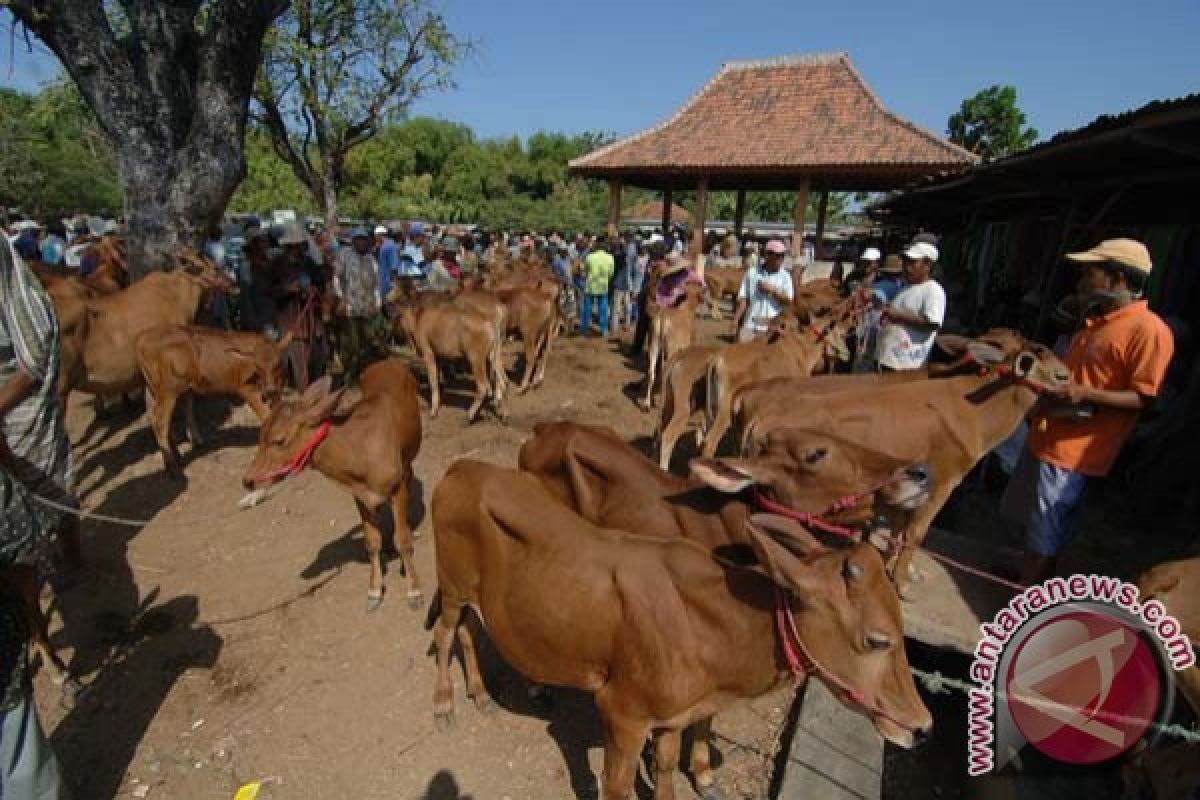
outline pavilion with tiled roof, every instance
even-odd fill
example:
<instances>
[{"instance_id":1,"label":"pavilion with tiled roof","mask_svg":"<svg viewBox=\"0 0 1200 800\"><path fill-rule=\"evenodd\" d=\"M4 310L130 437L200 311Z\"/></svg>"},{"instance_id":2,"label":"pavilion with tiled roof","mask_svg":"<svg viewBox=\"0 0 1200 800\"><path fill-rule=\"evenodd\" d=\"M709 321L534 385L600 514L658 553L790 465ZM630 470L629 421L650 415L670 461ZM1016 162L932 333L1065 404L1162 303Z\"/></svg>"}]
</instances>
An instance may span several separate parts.
<instances>
[{"instance_id":1,"label":"pavilion with tiled roof","mask_svg":"<svg viewBox=\"0 0 1200 800\"><path fill-rule=\"evenodd\" d=\"M926 177L960 173L978 161L974 154L886 110L843 52L726 63L694 97L662 124L617 141L570 162L572 174L608 180L610 187L609 229L614 234L619 220L621 188L626 185L663 190L665 208L670 206L673 189L695 189L697 197L695 242L702 241L708 190L737 190L735 228L741 232L746 190L794 190L797 196L793 248L799 254L809 191L819 191L818 243L824 227L825 198L830 190L858 191L894 189Z\"/></svg>"}]
</instances>

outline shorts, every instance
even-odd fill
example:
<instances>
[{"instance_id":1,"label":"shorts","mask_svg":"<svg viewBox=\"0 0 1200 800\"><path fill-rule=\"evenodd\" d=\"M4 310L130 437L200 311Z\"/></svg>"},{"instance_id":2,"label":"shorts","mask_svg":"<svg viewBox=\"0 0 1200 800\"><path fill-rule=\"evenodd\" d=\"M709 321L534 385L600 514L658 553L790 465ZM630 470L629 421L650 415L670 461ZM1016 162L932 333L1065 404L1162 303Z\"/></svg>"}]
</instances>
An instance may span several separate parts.
<instances>
[{"instance_id":1,"label":"shorts","mask_svg":"<svg viewBox=\"0 0 1200 800\"><path fill-rule=\"evenodd\" d=\"M1025 525L1025 550L1042 556L1056 556L1071 540L1078 511L1082 504L1088 480L1086 475L1039 461L1026 450L1020 457L1001 502L1001 512L1004 516Z\"/></svg>"}]
</instances>

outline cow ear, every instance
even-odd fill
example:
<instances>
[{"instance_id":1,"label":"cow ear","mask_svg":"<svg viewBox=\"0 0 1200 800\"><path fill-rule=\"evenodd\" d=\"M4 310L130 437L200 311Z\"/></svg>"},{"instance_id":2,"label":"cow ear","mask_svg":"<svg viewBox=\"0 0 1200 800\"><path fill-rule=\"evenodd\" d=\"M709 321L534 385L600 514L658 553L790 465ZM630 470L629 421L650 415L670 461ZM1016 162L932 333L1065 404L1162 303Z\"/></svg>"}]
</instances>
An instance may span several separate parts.
<instances>
[{"instance_id":1,"label":"cow ear","mask_svg":"<svg viewBox=\"0 0 1200 800\"><path fill-rule=\"evenodd\" d=\"M993 345L977 341L970 341L967 346L967 351L976 363L986 366L992 366L1002 362L1006 359L1003 351Z\"/></svg>"},{"instance_id":2,"label":"cow ear","mask_svg":"<svg viewBox=\"0 0 1200 800\"><path fill-rule=\"evenodd\" d=\"M294 330L288 330L275 346L281 351L286 351L294 339Z\"/></svg>"},{"instance_id":3,"label":"cow ear","mask_svg":"<svg viewBox=\"0 0 1200 800\"><path fill-rule=\"evenodd\" d=\"M804 525L790 518L778 514L756 513L750 516L750 523L760 530L771 536L795 555L802 558L818 554L826 549Z\"/></svg>"},{"instance_id":4,"label":"cow ear","mask_svg":"<svg viewBox=\"0 0 1200 800\"><path fill-rule=\"evenodd\" d=\"M227 347L225 350L226 354L236 359L246 361L253 361L253 356L240 351L234 347Z\"/></svg>"},{"instance_id":5,"label":"cow ear","mask_svg":"<svg viewBox=\"0 0 1200 800\"><path fill-rule=\"evenodd\" d=\"M317 424L330 420L341 420L350 415L358 404L362 401L362 393L358 388L347 387L328 393L306 410L306 418L310 424Z\"/></svg>"},{"instance_id":6,"label":"cow ear","mask_svg":"<svg viewBox=\"0 0 1200 800\"><path fill-rule=\"evenodd\" d=\"M701 481L709 487L726 494L736 494L759 483L759 477L755 473L754 465L740 460L704 458L693 458L689 463L689 471L693 478Z\"/></svg>"},{"instance_id":7,"label":"cow ear","mask_svg":"<svg viewBox=\"0 0 1200 800\"><path fill-rule=\"evenodd\" d=\"M330 376L326 375L311 384L305 389L300 398L300 402L302 406L309 409L313 408L327 399L330 393L332 386L332 380Z\"/></svg>"},{"instance_id":8,"label":"cow ear","mask_svg":"<svg viewBox=\"0 0 1200 800\"><path fill-rule=\"evenodd\" d=\"M815 581L811 576L811 567L803 562L803 558L775 537L772 532L759 526L756 522L763 522L761 515L754 515L744 528L745 536L759 561L765 569L769 578L779 587L800 592L813 588Z\"/></svg>"}]
</instances>

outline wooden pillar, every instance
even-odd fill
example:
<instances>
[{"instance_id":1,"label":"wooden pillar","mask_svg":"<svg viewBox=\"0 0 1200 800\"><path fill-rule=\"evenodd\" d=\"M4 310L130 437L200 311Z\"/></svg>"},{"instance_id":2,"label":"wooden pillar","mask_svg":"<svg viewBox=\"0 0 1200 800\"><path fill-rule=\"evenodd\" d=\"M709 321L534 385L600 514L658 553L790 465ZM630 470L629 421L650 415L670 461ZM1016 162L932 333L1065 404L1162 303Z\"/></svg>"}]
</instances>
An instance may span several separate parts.
<instances>
[{"instance_id":1,"label":"wooden pillar","mask_svg":"<svg viewBox=\"0 0 1200 800\"><path fill-rule=\"evenodd\" d=\"M665 188L663 193L661 226L664 234L670 229L672 220L673 192L672 188Z\"/></svg>"},{"instance_id":2,"label":"wooden pillar","mask_svg":"<svg viewBox=\"0 0 1200 800\"><path fill-rule=\"evenodd\" d=\"M818 213L816 225L815 260L825 260L824 245L823 241L825 229L829 191L824 189L820 195L818 202Z\"/></svg>"},{"instance_id":3,"label":"wooden pillar","mask_svg":"<svg viewBox=\"0 0 1200 800\"><path fill-rule=\"evenodd\" d=\"M734 232L740 242L743 228L746 194L745 189L738 189L736 196L734 223Z\"/></svg>"},{"instance_id":4,"label":"wooden pillar","mask_svg":"<svg viewBox=\"0 0 1200 800\"><path fill-rule=\"evenodd\" d=\"M697 260L697 269L703 270L704 252L704 231L707 214L707 191L708 183L707 178L702 178L697 182L696 193L696 208L694 218L694 229L692 239L691 255Z\"/></svg>"},{"instance_id":5,"label":"wooden pillar","mask_svg":"<svg viewBox=\"0 0 1200 800\"><path fill-rule=\"evenodd\" d=\"M806 212L810 183L809 179L804 179L800 184L796 192L794 216L794 230L792 240L792 253L794 261L797 265L803 255L803 241Z\"/></svg>"},{"instance_id":6,"label":"wooden pillar","mask_svg":"<svg viewBox=\"0 0 1200 800\"><path fill-rule=\"evenodd\" d=\"M609 237L616 237L618 233L619 219L620 215L622 184L620 179L610 179L609 184L609 209L607 230Z\"/></svg>"}]
</instances>

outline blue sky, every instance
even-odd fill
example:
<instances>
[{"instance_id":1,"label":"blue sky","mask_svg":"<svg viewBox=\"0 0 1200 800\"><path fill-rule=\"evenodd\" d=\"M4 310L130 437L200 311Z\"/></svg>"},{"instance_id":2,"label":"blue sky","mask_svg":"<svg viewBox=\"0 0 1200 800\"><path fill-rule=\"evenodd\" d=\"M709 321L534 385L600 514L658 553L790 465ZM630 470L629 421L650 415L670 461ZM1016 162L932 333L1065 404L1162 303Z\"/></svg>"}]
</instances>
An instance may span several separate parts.
<instances>
[{"instance_id":1,"label":"blue sky","mask_svg":"<svg viewBox=\"0 0 1200 800\"><path fill-rule=\"evenodd\" d=\"M1099 114L1123 111L1154 99L1200 91L1200 60L1195 56L1200 27L1200 3L1196 0L1054 0L997 2L861 0L815 3L802 0L607 0L603 3L476 0L442 0L441 6L452 29L477 41L477 52L457 71L458 89L419 101L412 111L468 123L482 136L526 135L537 130L634 132L662 120L687 99L727 60L844 50L888 108L940 134L963 98L991 83L1016 85L1021 106L1043 137L1086 123ZM0 84L29 89L55 75L53 56L18 52L10 58L6 42L0 65Z\"/></svg>"}]
</instances>

